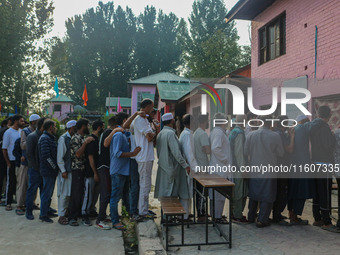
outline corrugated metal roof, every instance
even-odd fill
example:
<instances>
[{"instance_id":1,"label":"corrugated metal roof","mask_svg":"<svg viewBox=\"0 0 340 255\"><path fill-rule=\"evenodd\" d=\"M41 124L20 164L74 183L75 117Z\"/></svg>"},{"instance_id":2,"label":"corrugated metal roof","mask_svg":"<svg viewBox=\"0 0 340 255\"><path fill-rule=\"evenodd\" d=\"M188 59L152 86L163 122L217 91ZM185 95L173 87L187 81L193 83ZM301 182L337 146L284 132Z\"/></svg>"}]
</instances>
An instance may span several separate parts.
<instances>
[{"instance_id":1,"label":"corrugated metal roof","mask_svg":"<svg viewBox=\"0 0 340 255\"><path fill-rule=\"evenodd\" d=\"M252 20L262 12L276 1L277 0L239 0L235 5L227 14L225 18L227 23L235 19L246 20Z\"/></svg>"},{"instance_id":2,"label":"corrugated metal roof","mask_svg":"<svg viewBox=\"0 0 340 255\"><path fill-rule=\"evenodd\" d=\"M200 85L200 83L192 82L158 82L157 85L159 96L162 101L167 100L171 101L175 101L179 99L188 93L193 89Z\"/></svg>"},{"instance_id":3,"label":"corrugated metal roof","mask_svg":"<svg viewBox=\"0 0 340 255\"><path fill-rule=\"evenodd\" d=\"M145 92L146 93L142 93L142 100L146 99L147 98L152 100L153 101L154 101L155 95L156 94L153 94Z\"/></svg>"},{"instance_id":4,"label":"corrugated metal roof","mask_svg":"<svg viewBox=\"0 0 340 255\"><path fill-rule=\"evenodd\" d=\"M74 101L68 97L64 95L61 94L60 93L58 98L54 97L55 98L50 99L50 102L69 102L73 103Z\"/></svg>"},{"instance_id":5,"label":"corrugated metal roof","mask_svg":"<svg viewBox=\"0 0 340 255\"><path fill-rule=\"evenodd\" d=\"M118 97L106 97L106 108L107 106L108 108L110 103L110 107L115 107L117 106L118 101ZM130 107L131 109L131 98L120 97L120 101L121 107L127 107L125 108Z\"/></svg>"},{"instance_id":6,"label":"corrugated metal roof","mask_svg":"<svg viewBox=\"0 0 340 255\"><path fill-rule=\"evenodd\" d=\"M154 85L152 84L156 85L159 81L190 81L187 78L178 76L174 74L166 72L163 72L159 73L151 75L141 78L134 80L128 82L128 84L139 85L145 84Z\"/></svg>"}]
</instances>

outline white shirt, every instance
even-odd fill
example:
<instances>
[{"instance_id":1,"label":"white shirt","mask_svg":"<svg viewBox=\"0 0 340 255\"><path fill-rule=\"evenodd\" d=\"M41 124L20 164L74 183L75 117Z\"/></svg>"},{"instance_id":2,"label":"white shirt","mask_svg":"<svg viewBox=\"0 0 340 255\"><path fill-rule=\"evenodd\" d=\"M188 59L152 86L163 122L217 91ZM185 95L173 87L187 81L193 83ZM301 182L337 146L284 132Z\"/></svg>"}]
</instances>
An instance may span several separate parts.
<instances>
[{"instance_id":1,"label":"white shirt","mask_svg":"<svg viewBox=\"0 0 340 255\"><path fill-rule=\"evenodd\" d=\"M232 165L232 158L231 149L228 137L223 129L219 127L215 127L212 131L210 135L211 150L210 165L211 166L216 166L217 165L221 167L225 166ZM231 173L221 171L217 171L217 174L225 178L232 178Z\"/></svg>"},{"instance_id":2,"label":"white shirt","mask_svg":"<svg viewBox=\"0 0 340 255\"><path fill-rule=\"evenodd\" d=\"M153 132L149 122L147 119L139 116L137 116L132 123L133 129L132 135L134 136L134 145L135 147L140 146L141 150L135 158L137 162L144 162L153 161L154 159L154 149L153 142L148 142L146 135Z\"/></svg>"},{"instance_id":3,"label":"white shirt","mask_svg":"<svg viewBox=\"0 0 340 255\"><path fill-rule=\"evenodd\" d=\"M184 155L184 157L189 164L192 171L196 172L197 161L196 161L193 150L194 147L193 142L193 131L187 128L185 128L182 132L179 139L181 146L182 151Z\"/></svg>"},{"instance_id":4,"label":"white shirt","mask_svg":"<svg viewBox=\"0 0 340 255\"><path fill-rule=\"evenodd\" d=\"M63 159L66 153L67 149L63 136L61 136L58 141L57 154L57 163L59 168L62 173L66 172L64 159ZM67 136L69 136L71 139L71 134L70 136L69 132L66 132Z\"/></svg>"},{"instance_id":5,"label":"white shirt","mask_svg":"<svg viewBox=\"0 0 340 255\"><path fill-rule=\"evenodd\" d=\"M4 133L3 140L2 149L6 149L8 154L9 159L10 161L14 161L15 160L15 156L13 155L13 151L15 143L15 142L20 136L21 129L17 130L13 129L14 128L10 128Z\"/></svg>"}]
</instances>

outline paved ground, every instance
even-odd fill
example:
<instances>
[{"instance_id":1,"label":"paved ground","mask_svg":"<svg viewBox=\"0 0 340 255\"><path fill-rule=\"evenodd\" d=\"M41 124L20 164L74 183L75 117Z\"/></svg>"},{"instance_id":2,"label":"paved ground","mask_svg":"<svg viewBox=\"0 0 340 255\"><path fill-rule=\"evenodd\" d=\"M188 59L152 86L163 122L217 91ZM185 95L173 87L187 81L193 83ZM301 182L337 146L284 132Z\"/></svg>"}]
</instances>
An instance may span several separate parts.
<instances>
[{"instance_id":1,"label":"paved ground","mask_svg":"<svg viewBox=\"0 0 340 255\"><path fill-rule=\"evenodd\" d=\"M201 250L198 250L197 247L190 247L170 248L168 254L173 255L198 255L241 254L266 254L275 255L284 254L289 255L294 254L325 254L329 255L334 254L340 254L340 234L331 233L311 225L313 223L312 210L312 204L310 199L306 203L304 213L302 218L309 220L309 226L291 226L291 227L275 225L266 228L260 229L253 224L242 225L233 223L233 246L230 250L227 245L209 246L201 246ZM189 228L185 228L185 234L186 242L196 242L200 240L204 242L205 238L205 234L204 226L200 226L196 225ZM176 243L180 243L180 226L176 230L173 226L170 235L170 240ZM209 227L210 240L222 240L213 228ZM159 207L159 203L156 199L151 199L150 203L159 216ZM335 206L337 204L335 194L331 197ZM156 169L154 164L153 179L154 184L156 173ZM224 225L223 228L228 234L228 225ZM224 212L229 212L227 202ZM288 211L284 211L283 215L288 216ZM337 211L333 209L333 214L337 216ZM159 227L159 217L156 221ZM337 222L333 221L334 225Z\"/></svg>"},{"instance_id":2,"label":"paved ground","mask_svg":"<svg viewBox=\"0 0 340 255\"><path fill-rule=\"evenodd\" d=\"M122 235L121 231L117 230L110 230L106 231L98 229L93 226L88 227L81 224L79 227L63 226L58 223L56 217L53 224L43 223L38 220L39 211L34 211L35 220L31 221L27 220L24 216L17 216L14 210L10 212L5 211L5 207L0 207L0 254L12 255L23 255L27 254L44 255L62 255L67 254L78 255L91 255L96 254L121 255L125 254ZM57 208L56 188L52 201L52 207ZM91 224L95 224L94 220Z\"/></svg>"},{"instance_id":3,"label":"paved ground","mask_svg":"<svg viewBox=\"0 0 340 255\"><path fill-rule=\"evenodd\" d=\"M52 254L109 254L117 255L124 254L123 238L120 231L116 230L105 231L97 229L94 226L88 227L81 225L79 227L63 226L59 225L56 221L52 224L42 223L37 220L39 211L34 212L36 219L33 221L26 220L24 216L17 216L14 211L10 212L6 212L4 207L0 207L0 254ZM273 225L267 228L261 229L256 228L254 224L245 225L233 224L233 247L230 251L225 245L217 246L202 246L202 249L198 252L197 247L171 248L169 254L174 255L181 254L202 254L206 255L215 254L288 254L339 254L340 246L340 234L329 233L312 225L287 227ZM190 227L186 236L188 241L195 241L204 238L204 231L202 227ZM307 201L303 217L312 223L311 202ZM159 204L158 200L152 199L153 193L150 196L150 203L152 208L159 214ZM175 241L180 238L180 231L173 228L170 233ZM221 238L216 234L214 229L210 228L211 235L214 240L218 240ZM56 189L52 201L52 207L57 209L56 198ZM153 179L153 184L156 176L157 164L154 164ZM156 222L159 226L159 216ZM226 233L228 227L224 226Z\"/></svg>"}]
</instances>

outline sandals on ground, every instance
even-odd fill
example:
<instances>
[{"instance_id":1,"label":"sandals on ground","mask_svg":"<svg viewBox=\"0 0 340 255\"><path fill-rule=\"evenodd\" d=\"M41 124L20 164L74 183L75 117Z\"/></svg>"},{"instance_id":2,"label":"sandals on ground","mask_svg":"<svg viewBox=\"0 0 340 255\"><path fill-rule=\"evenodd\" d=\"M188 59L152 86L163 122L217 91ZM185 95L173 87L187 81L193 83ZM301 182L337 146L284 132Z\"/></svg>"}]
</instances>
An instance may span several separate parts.
<instances>
[{"instance_id":1,"label":"sandals on ground","mask_svg":"<svg viewBox=\"0 0 340 255\"><path fill-rule=\"evenodd\" d=\"M25 211L22 209L16 209L16 214L20 216L21 216L25 214Z\"/></svg>"},{"instance_id":2,"label":"sandals on ground","mask_svg":"<svg viewBox=\"0 0 340 255\"><path fill-rule=\"evenodd\" d=\"M125 230L125 228L123 224L121 223L117 223L113 225L112 224L112 228L114 228L118 230Z\"/></svg>"},{"instance_id":3,"label":"sandals on ground","mask_svg":"<svg viewBox=\"0 0 340 255\"><path fill-rule=\"evenodd\" d=\"M215 223L220 224L229 224L229 223L226 219L222 218L216 218L215 221Z\"/></svg>"},{"instance_id":4,"label":"sandals on ground","mask_svg":"<svg viewBox=\"0 0 340 255\"><path fill-rule=\"evenodd\" d=\"M76 220L72 219L69 221L69 225L72 226L79 226L79 224Z\"/></svg>"},{"instance_id":5,"label":"sandals on ground","mask_svg":"<svg viewBox=\"0 0 340 255\"><path fill-rule=\"evenodd\" d=\"M11 205L6 205L6 206L5 210L8 211L12 211L13 209Z\"/></svg>"},{"instance_id":6,"label":"sandals on ground","mask_svg":"<svg viewBox=\"0 0 340 255\"><path fill-rule=\"evenodd\" d=\"M60 216L58 220L58 223L62 225L68 225L69 223L68 219L66 217L62 216Z\"/></svg>"}]
</instances>

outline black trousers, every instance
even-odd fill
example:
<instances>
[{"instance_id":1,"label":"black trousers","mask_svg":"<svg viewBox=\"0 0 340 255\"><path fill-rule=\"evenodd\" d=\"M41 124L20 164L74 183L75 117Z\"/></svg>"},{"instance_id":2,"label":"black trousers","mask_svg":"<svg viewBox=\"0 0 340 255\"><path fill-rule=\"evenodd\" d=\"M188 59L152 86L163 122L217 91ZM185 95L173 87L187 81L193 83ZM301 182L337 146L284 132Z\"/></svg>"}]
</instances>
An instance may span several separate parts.
<instances>
[{"instance_id":1,"label":"black trousers","mask_svg":"<svg viewBox=\"0 0 340 255\"><path fill-rule=\"evenodd\" d=\"M84 172L81 170L72 170L72 175L71 194L69 204L69 220L74 219L76 221L79 216L80 218L84 194L85 185L85 181Z\"/></svg>"},{"instance_id":2,"label":"black trousers","mask_svg":"<svg viewBox=\"0 0 340 255\"><path fill-rule=\"evenodd\" d=\"M332 179L330 178L321 178L319 179L315 179L316 185L316 195L314 199L313 200L313 216L316 222L317 221L323 220L324 224L327 225L331 224L330 211L331 199L331 195Z\"/></svg>"},{"instance_id":3,"label":"black trousers","mask_svg":"<svg viewBox=\"0 0 340 255\"><path fill-rule=\"evenodd\" d=\"M273 219L276 220L280 220L281 214L284 210L287 204L288 188L288 179L284 179L281 178L277 179L277 189L276 200L273 205Z\"/></svg>"},{"instance_id":4,"label":"black trousers","mask_svg":"<svg viewBox=\"0 0 340 255\"><path fill-rule=\"evenodd\" d=\"M5 160L3 156L2 155L2 151L0 147L0 196L2 193L3 189L3 185L4 181L7 176L7 165Z\"/></svg>"},{"instance_id":5,"label":"black trousers","mask_svg":"<svg viewBox=\"0 0 340 255\"><path fill-rule=\"evenodd\" d=\"M6 205L11 205L13 202L13 195L15 194L16 190L16 186L17 180L16 182L15 165L15 161L10 161L11 165L9 169L7 166L7 174L6 193Z\"/></svg>"},{"instance_id":6,"label":"black trousers","mask_svg":"<svg viewBox=\"0 0 340 255\"><path fill-rule=\"evenodd\" d=\"M206 204L205 206L206 201L204 201L203 197L202 197L198 194L196 194L196 203L197 215L198 217L203 216L205 216L205 210ZM197 182L196 183L196 187L199 192L202 193L204 188L203 187L202 185Z\"/></svg>"},{"instance_id":7,"label":"black trousers","mask_svg":"<svg viewBox=\"0 0 340 255\"><path fill-rule=\"evenodd\" d=\"M99 181L100 189L100 197L99 212L98 216L97 223L99 223L99 221L104 221L106 217L106 213L107 207L110 202L111 190L111 181L110 172L109 168L104 168L104 167L98 170L98 171L100 182Z\"/></svg>"}]
</instances>

